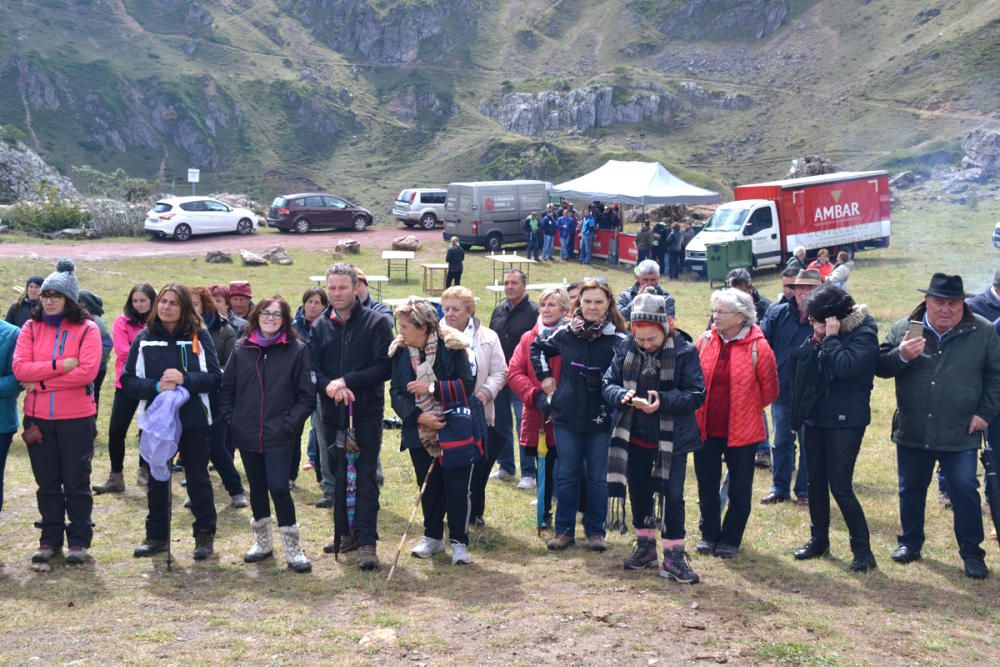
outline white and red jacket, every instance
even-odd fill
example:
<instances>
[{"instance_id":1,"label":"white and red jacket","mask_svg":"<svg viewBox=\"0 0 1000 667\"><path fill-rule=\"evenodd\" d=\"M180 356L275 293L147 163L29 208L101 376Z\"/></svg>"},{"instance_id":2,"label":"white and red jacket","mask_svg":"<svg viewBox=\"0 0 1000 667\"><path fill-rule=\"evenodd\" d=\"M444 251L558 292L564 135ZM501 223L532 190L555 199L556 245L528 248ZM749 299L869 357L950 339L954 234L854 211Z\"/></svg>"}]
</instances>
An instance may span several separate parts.
<instances>
[{"instance_id":1,"label":"white and red jacket","mask_svg":"<svg viewBox=\"0 0 1000 667\"><path fill-rule=\"evenodd\" d=\"M99 371L102 355L101 334L96 324L88 319L76 324L64 319L57 327L30 319L22 328L17 341L13 358L13 373L20 383L34 383L35 390L25 394L24 416L45 420L85 418L95 415L96 411L93 395L93 383ZM63 359L77 358L80 365L64 373Z\"/></svg>"}]
</instances>

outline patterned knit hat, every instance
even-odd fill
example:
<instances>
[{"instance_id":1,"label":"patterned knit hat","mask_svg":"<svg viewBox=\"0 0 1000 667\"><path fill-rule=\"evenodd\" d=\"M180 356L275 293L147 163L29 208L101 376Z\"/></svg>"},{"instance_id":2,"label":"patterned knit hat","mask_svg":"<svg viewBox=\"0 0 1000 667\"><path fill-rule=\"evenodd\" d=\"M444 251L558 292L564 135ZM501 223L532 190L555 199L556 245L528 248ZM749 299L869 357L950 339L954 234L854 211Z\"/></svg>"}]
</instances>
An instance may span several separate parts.
<instances>
[{"instance_id":1,"label":"patterned knit hat","mask_svg":"<svg viewBox=\"0 0 1000 667\"><path fill-rule=\"evenodd\" d=\"M56 271L50 274L44 281L41 286L41 293L47 291L60 293L73 302L79 302L79 286L77 278L75 274L75 265L73 261L69 259L60 259L56 266Z\"/></svg>"},{"instance_id":2,"label":"patterned knit hat","mask_svg":"<svg viewBox=\"0 0 1000 667\"><path fill-rule=\"evenodd\" d=\"M648 287L636 296L631 305L631 312L630 319L633 326L640 322L646 322L658 324L664 328L665 332L669 333L668 317L675 316L675 302L672 296L663 296L656 294L652 287Z\"/></svg>"}]
</instances>

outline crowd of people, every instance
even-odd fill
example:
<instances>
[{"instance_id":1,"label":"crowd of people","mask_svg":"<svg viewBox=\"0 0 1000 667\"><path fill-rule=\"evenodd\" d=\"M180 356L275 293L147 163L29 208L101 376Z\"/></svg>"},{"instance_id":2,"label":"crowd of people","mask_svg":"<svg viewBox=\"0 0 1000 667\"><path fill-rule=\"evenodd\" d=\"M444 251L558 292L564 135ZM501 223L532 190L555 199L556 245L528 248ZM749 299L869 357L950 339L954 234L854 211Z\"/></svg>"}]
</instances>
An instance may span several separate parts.
<instances>
[{"instance_id":1,"label":"crowd of people","mask_svg":"<svg viewBox=\"0 0 1000 667\"><path fill-rule=\"evenodd\" d=\"M699 516L695 553L726 559L737 557L752 512L754 468L770 468L772 484L760 505L794 501L809 508L810 536L792 556L803 561L829 553L831 494L847 524L852 572L877 568L866 515L853 489L854 468L872 415L870 401L875 376L894 379L897 409L891 423L899 477L900 534L891 560L904 565L922 557L926 496L935 468L954 515L954 531L967 577L986 578L977 460L983 435L1000 444L1000 271L983 294L967 295L960 276L935 273L912 313L896 322L880 344L877 323L846 289L848 270L838 278L826 252L809 265L797 249L782 276L782 293L773 304L760 294L745 269L731 271L726 287L711 294L711 317L705 332L691 335L677 327L676 301L662 283L662 258L673 266L684 233L676 224L670 231L645 229L661 249L637 263L633 285L616 296L603 277L541 291L537 304L528 297L526 275L515 269L504 274L504 298L487 321L478 317L474 292L460 285L461 268L437 303L413 296L393 311L372 298L362 269L343 263L328 268L325 288L308 288L293 302L277 294L256 300L246 280L216 286L135 284L108 331L101 298L80 289L72 261L61 260L49 276L32 276L0 327L0 510L4 462L20 425L37 487L39 545L31 561L44 565L65 549L65 563L85 563L93 540L93 497L125 491L126 437L134 422L141 432L136 483L147 488L145 535L133 556L148 557L169 549L171 472L183 471L197 561L214 555L217 516L209 465L218 473L234 507L250 507L252 540L243 560L259 562L274 556L274 520L288 568L308 573L291 491L300 469L313 470L333 519L328 553L356 552L360 570L378 569L378 524L386 387L420 495L424 530L410 554L425 559L449 550L452 564L470 564L469 532L487 524L488 481L517 480L518 489L539 489L538 526L553 533L546 547L557 552L574 546L579 523L589 551L607 551L607 533L634 531L636 547L622 565L629 570L656 569L661 577L682 583L699 582L686 541L685 485L689 454L693 458ZM91 486L99 387L112 353L115 390L107 435L110 471L106 482ZM308 421L307 462L299 460ZM238 451L247 487L234 461Z\"/></svg>"}]
</instances>

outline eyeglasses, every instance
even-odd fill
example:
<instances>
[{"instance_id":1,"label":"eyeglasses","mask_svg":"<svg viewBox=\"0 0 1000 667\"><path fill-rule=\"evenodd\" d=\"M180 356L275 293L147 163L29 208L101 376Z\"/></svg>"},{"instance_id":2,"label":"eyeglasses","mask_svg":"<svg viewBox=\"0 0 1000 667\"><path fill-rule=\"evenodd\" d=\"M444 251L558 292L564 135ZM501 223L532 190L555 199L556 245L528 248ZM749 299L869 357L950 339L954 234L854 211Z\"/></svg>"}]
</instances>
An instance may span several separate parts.
<instances>
[{"instance_id":1,"label":"eyeglasses","mask_svg":"<svg viewBox=\"0 0 1000 667\"><path fill-rule=\"evenodd\" d=\"M259 315L260 319L278 320L282 319L282 313L279 311L260 311Z\"/></svg>"},{"instance_id":2,"label":"eyeglasses","mask_svg":"<svg viewBox=\"0 0 1000 667\"><path fill-rule=\"evenodd\" d=\"M736 311L730 311L714 310L714 308L711 312L712 316L720 315L718 316L726 315L730 315L737 314Z\"/></svg>"},{"instance_id":3,"label":"eyeglasses","mask_svg":"<svg viewBox=\"0 0 1000 667\"><path fill-rule=\"evenodd\" d=\"M40 300L49 301L57 301L65 298L65 295L58 293L44 293L40 295Z\"/></svg>"}]
</instances>

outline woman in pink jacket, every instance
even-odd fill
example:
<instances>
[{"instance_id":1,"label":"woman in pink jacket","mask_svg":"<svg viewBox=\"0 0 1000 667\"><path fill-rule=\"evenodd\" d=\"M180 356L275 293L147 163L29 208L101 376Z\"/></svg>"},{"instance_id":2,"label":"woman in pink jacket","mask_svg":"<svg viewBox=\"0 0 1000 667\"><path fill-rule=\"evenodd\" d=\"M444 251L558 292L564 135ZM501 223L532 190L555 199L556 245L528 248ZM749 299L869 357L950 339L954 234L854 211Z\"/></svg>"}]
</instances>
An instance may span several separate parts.
<instances>
[{"instance_id":1,"label":"woman in pink jacket","mask_svg":"<svg viewBox=\"0 0 1000 667\"><path fill-rule=\"evenodd\" d=\"M91 516L93 503L90 488L91 462L96 431L96 407L93 397L93 383L99 369L102 353L100 331L79 304L79 289L72 261L64 259L42 284L40 302L20 332L13 357L13 373L26 390L24 409L25 440L38 489L37 499L41 520L35 524L41 529L39 548L32 557L32 563L46 563L61 550L65 539L68 543L67 563L78 564L86 561L93 534Z\"/></svg>"},{"instance_id":2,"label":"woman in pink jacket","mask_svg":"<svg viewBox=\"0 0 1000 667\"><path fill-rule=\"evenodd\" d=\"M535 326L523 334L511 358L508 371L508 383L512 391L523 403L520 443L530 455L537 457L540 434L544 425L548 449L544 462L546 479L550 481L545 490L545 503L542 529L551 529L551 504L554 487L554 472L556 453L553 426L536 406L540 405L544 410L548 410L548 400L535 373L530 360L530 348L535 339L550 332L564 322L570 311L570 296L564 288L548 288L539 295L539 319ZM561 357L554 357L551 361L554 380L558 383L561 373Z\"/></svg>"},{"instance_id":3,"label":"woman in pink jacket","mask_svg":"<svg viewBox=\"0 0 1000 667\"><path fill-rule=\"evenodd\" d=\"M120 378L133 341L138 333L145 327L146 320L156 296L156 290L148 283L141 283L134 286L130 292L124 306L123 313L116 318L112 326L113 348L115 356L115 392L110 419L108 441L110 465L110 473L106 483L92 487L95 494L110 493L122 493L125 489L123 474L126 436L138 406L138 401L127 395L122 389ZM148 481L148 465L141 459L136 482L141 486L145 486Z\"/></svg>"}]
</instances>

